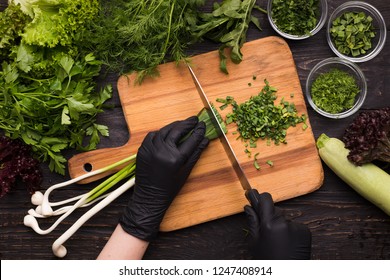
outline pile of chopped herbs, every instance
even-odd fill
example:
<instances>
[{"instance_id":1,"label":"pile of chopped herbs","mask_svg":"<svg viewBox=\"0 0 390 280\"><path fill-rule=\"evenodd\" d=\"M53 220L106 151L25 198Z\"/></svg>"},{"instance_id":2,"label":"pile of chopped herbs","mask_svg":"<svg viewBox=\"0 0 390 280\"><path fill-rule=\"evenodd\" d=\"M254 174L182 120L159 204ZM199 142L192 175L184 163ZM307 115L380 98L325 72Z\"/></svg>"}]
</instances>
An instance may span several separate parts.
<instances>
[{"instance_id":1,"label":"pile of chopped herbs","mask_svg":"<svg viewBox=\"0 0 390 280\"><path fill-rule=\"evenodd\" d=\"M224 99L219 97L216 101L224 104L220 107L221 111L230 106L233 112L227 114L225 120L226 124L235 123L237 126L237 131L233 132L234 134L238 133L240 138L245 142L245 152L250 158L252 153L250 149L257 147L257 142L259 139L267 141L267 145L271 145L272 141L276 146L281 143L286 144L287 129L292 126L295 127L298 123L303 123L303 129L307 129L306 121L307 117L303 114L299 115L294 104L284 100L284 97L280 100L279 104L275 104L277 90L273 87L269 85L268 81L264 79L265 85L256 96L251 96L250 99L240 104L235 101L233 97L228 96ZM257 159L259 152L254 155L254 167L258 170L262 169ZM274 165L273 161L267 159L266 164L272 168ZM253 76L253 80L256 80L256 76ZM292 93L290 96L293 97Z\"/></svg>"},{"instance_id":2,"label":"pile of chopped herbs","mask_svg":"<svg viewBox=\"0 0 390 280\"><path fill-rule=\"evenodd\" d=\"M348 73L342 70L335 68L319 75L314 81L311 86L311 97L314 104L323 111L334 114L340 113L352 108L354 106L356 97L359 93L360 89L354 77Z\"/></svg>"},{"instance_id":3,"label":"pile of chopped herbs","mask_svg":"<svg viewBox=\"0 0 390 280\"><path fill-rule=\"evenodd\" d=\"M346 12L332 21L332 26L329 31L333 42L337 50L341 53L347 55L351 55L355 57L366 54L372 47L372 40L376 35L373 24L372 25L373 20L371 16L367 16L364 12Z\"/></svg>"},{"instance_id":4,"label":"pile of chopped herbs","mask_svg":"<svg viewBox=\"0 0 390 280\"><path fill-rule=\"evenodd\" d=\"M320 14L319 0L273 0L272 5L271 16L273 21L278 28L280 30L288 34L295 35L299 36L309 34L317 25Z\"/></svg>"},{"instance_id":5,"label":"pile of chopped herbs","mask_svg":"<svg viewBox=\"0 0 390 280\"><path fill-rule=\"evenodd\" d=\"M39 161L34 158L30 147L18 139L14 139L1 135L0 138L0 198L7 194L15 184L17 180L21 180L25 185L30 194L32 194L39 187L42 180L42 174L39 168Z\"/></svg>"},{"instance_id":6,"label":"pile of chopped herbs","mask_svg":"<svg viewBox=\"0 0 390 280\"><path fill-rule=\"evenodd\" d=\"M225 99L217 98L218 102L225 103L220 107L221 111L230 105L232 108L232 112L226 115L226 123L229 124L233 122L237 124L237 129L242 139L249 142L251 148L255 148L258 139L267 140L268 145L272 142L277 145L281 143L286 144L287 129L292 126L295 126L299 123L305 123L307 118L304 114L299 115L294 104L287 101L282 98L278 104L274 104L277 97L275 88L269 85L268 81L264 79L265 85L258 95L250 97L250 99L240 104L235 101L233 97L229 96Z\"/></svg>"}]
</instances>

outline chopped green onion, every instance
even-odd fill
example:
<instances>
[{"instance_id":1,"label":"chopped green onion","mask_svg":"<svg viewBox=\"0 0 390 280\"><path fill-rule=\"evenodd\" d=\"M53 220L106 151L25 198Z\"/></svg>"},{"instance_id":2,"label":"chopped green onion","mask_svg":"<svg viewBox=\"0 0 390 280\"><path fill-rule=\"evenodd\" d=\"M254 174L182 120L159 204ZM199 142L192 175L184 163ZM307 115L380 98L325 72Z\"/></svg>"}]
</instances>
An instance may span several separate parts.
<instances>
[{"instance_id":1,"label":"chopped green onion","mask_svg":"<svg viewBox=\"0 0 390 280\"><path fill-rule=\"evenodd\" d=\"M286 101L282 98L279 105L275 105L274 102L277 98L276 93L276 88L270 86L267 80L264 80L265 85L258 95L250 97L250 99L244 103L238 104L232 97L228 97L225 99L218 99L219 101L232 106L232 112L226 115L225 123L228 124L234 121L237 125L237 129L244 140L249 140L252 146L259 139L264 139L271 140L276 144L282 143L286 143L286 130L291 126L295 126L299 123L303 123L307 120L305 115L299 116L294 104Z\"/></svg>"},{"instance_id":2,"label":"chopped green onion","mask_svg":"<svg viewBox=\"0 0 390 280\"><path fill-rule=\"evenodd\" d=\"M372 40L376 35L373 24L373 20L371 16L367 16L364 12L346 12L332 21L332 26L330 30L330 34L337 50L341 53L347 55L351 55L355 57L366 54L372 47Z\"/></svg>"},{"instance_id":3,"label":"chopped green onion","mask_svg":"<svg viewBox=\"0 0 390 280\"><path fill-rule=\"evenodd\" d=\"M293 1L277 0L273 0L272 5L272 9L271 13L273 21L278 28L280 30L288 34L297 35L299 36L309 34L316 26L319 20L320 12L319 0L297 0Z\"/></svg>"},{"instance_id":4,"label":"chopped green onion","mask_svg":"<svg viewBox=\"0 0 390 280\"><path fill-rule=\"evenodd\" d=\"M206 127L205 137L211 140L215 139L219 137L218 132L219 131L215 128L213 123L206 108L204 108L197 114L199 121L203 121L205 123ZM214 106L212 104L211 107L213 111L217 117L218 121L220 124L224 133L226 134L227 133L227 129L226 125L221 116ZM188 135L187 135L183 140L190 136Z\"/></svg>"},{"instance_id":5,"label":"chopped green onion","mask_svg":"<svg viewBox=\"0 0 390 280\"><path fill-rule=\"evenodd\" d=\"M259 154L260 153L256 153L254 156L254 167L258 170L260 170L261 169L259 163L258 165L257 157Z\"/></svg>"}]
</instances>

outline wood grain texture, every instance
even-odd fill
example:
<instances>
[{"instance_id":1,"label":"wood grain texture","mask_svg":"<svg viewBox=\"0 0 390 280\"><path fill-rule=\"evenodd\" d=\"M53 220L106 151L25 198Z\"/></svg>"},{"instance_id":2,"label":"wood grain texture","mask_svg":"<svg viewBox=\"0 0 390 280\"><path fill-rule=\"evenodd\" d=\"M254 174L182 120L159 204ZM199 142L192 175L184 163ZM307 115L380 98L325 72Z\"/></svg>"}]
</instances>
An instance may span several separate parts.
<instances>
[{"instance_id":1,"label":"wood grain texture","mask_svg":"<svg viewBox=\"0 0 390 280\"><path fill-rule=\"evenodd\" d=\"M136 152L148 132L158 129L172 122L197 114L203 106L186 66L168 63L159 66L160 77L156 79L147 79L140 86L134 83L136 75L122 76L118 82L118 90L124 114L130 134L130 140L122 147L78 154L69 160L69 170L71 177L76 177L85 173L83 166L88 162L94 169L106 166ZM229 76L220 72L218 51L214 51L195 56L190 61L211 103L219 97L233 96L238 103L244 102L261 91L265 79L278 88L276 104L282 99L294 103L299 113L307 115L305 102L292 55L287 43L281 38L272 36L246 43L242 49L245 59L239 64L228 63ZM287 144L267 146L266 141L259 140L257 149L250 149L253 155L259 153L258 160L262 170L256 170L253 165L253 156L248 157L244 143L231 132L236 130L236 124L229 125L227 136L252 186L260 191L270 192L276 202L306 194L319 188L323 180L323 172L310 125L307 120L309 127L304 130L300 124L287 130ZM247 202L243 190L220 141L212 141L193 170L184 187L177 196L168 210L160 227L161 231L171 231L241 212ZM266 164L267 159L274 162L273 168ZM221 111L224 116L228 110ZM217 202L214 197L221 197Z\"/></svg>"}]
</instances>

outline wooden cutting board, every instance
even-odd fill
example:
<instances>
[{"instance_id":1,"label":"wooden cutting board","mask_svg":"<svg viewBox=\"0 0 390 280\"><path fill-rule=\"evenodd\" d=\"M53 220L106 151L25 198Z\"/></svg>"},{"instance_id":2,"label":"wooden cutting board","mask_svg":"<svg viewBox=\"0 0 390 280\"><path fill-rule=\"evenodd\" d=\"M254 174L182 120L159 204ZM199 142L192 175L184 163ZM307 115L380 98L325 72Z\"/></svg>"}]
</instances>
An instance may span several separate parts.
<instances>
[{"instance_id":1,"label":"wooden cutting board","mask_svg":"<svg viewBox=\"0 0 390 280\"><path fill-rule=\"evenodd\" d=\"M86 163L95 170L135 153L149 131L156 130L174 121L184 119L199 112L203 106L187 68L184 64L178 66L174 63L159 65L160 77L146 79L140 86L134 83L135 75L122 76L118 81L118 91L130 134L129 140L124 146L101 149L76 155L69 160L69 171L72 178L84 174ZM300 114L307 114L305 103L292 54L286 42L278 37L268 37L246 43L242 49L244 60L239 64L227 63L229 76L220 72L218 51L191 57L192 66L210 101L217 105L216 99L232 95L239 104L247 100L253 95L257 95L264 85L264 78L277 89L278 100L283 97L286 101L293 102ZM323 181L323 170L317 151L309 120L307 120L308 128L304 130L301 124L287 130L287 144L275 145L267 145L265 141L259 141L256 149L251 149L253 155L259 151L258 161L261 167L260 172L253 166L254 159L246 153L244 143L231 133L236 130L235 124L230 124L227 136L252 186L262 192L270 192L276 202L306 194L319 188ZM186 183L168 210L161 225L161 231L171 231L242 212L244 205L248 204L239 181L219 140L211 142L194 168ZM273 161L273 167L266 164L267 159ZM220 111L223 117L230 109Z\"/></svg>"}]
</instances>

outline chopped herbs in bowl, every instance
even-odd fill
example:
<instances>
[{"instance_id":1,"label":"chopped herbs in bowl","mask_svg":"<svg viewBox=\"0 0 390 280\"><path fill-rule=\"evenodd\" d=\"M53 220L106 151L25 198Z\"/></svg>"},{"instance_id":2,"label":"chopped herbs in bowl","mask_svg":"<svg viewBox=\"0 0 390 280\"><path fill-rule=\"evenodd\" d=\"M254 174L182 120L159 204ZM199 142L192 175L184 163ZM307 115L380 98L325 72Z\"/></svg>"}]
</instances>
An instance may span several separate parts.
<instances>
[{"instance_id":1,"label":"chopped herbs in bowl","mask_svg":"<svg viewBox=\"0 0 390 280\"><path fill-rule=\"evenodd\" d=\"M274 29L277 32L282 36L288 39L298 40L308 38L318 32L324 26L327 16L327 4L326 0L268 0L268 18L271 25Z\"/></svg>"},{"instance_id":2,"label":"chopped herbs in bowl","mask_svg":"<svg viewBox=\"0 0 390 280\"><path fill-rule=\"evenodd\" d=\"M338 119L350 116L359 110L365 99L367 91L367 84L363 73L357 65L347 60L339 58L329 58L318 63L310 72L306 84L306 96L309 103L316 112L326 117Z\"/></svg>"},{"instance_id":3,"label":"chopped herbs in bowl","mask_svg":"<svg viewBox=\"0 0 390 280\"><path fill-rule=\"evenodd\" d=\"M373 58L383 49L386 39L386 26L383 17L377 9L371 5L360 1L351 1L338 6L329 18L327 29L327 39L330 47L335 54L340 57L355 62L362 62L367 61Z\"/></svg>"}]
</instances>

